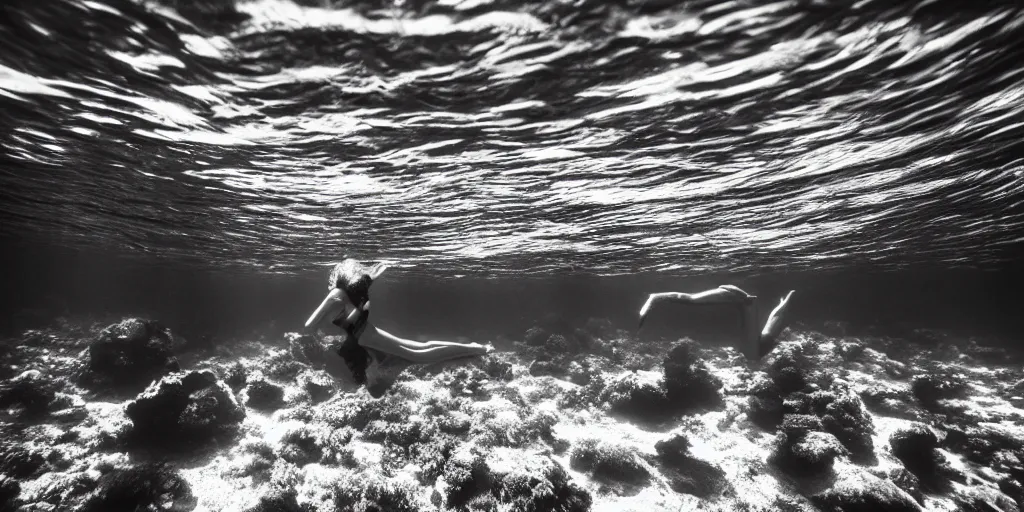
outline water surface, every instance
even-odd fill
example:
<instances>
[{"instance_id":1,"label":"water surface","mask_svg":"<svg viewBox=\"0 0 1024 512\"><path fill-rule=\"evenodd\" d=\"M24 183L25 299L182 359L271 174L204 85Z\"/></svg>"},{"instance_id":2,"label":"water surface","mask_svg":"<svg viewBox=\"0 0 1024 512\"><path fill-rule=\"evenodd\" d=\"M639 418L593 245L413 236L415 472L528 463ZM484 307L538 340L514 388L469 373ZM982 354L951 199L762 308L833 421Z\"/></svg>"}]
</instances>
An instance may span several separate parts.
<instances>
[{"instance_id":1,"label":"water surface","mask_svg":"<svg viewBox=\"0 0 1024 512\"><path fill-rule=\"evenodd\" d=\"M124 0L5 1L0 29L0 117L4 164L0 169L2 232L11 237L92 249L106 249L203 268L288 272L320 268L347 253L420 275L540 275L551 272L609 275L639 272L691 275L720 271L741 274L860 268L989 267L1010 260L1021 240L1024 67L1020 61L1024 16L1013 2L772 2L504 2L500 1L332 2L269 0L236 3L136 2Z\"/></svg>"}]
</instances>

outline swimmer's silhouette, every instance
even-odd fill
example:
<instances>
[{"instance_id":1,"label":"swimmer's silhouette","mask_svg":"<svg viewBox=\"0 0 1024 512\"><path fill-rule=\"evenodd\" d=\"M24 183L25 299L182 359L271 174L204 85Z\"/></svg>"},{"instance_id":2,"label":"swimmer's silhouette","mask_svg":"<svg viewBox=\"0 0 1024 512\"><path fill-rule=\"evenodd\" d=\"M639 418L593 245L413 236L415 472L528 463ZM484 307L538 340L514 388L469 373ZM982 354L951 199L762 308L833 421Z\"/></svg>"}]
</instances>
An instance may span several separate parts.
<instances>
[{"instance_id":1,"label":"swimmer's silhouette","mask_svg":"<svg viewBox=\"0 0 1024 512\"><path fill-rule=\"evenodd\" d=\"M640 311L638 329L642 328L653 306L660 303L705 304L718 304L739 306L742 313L742 328L743 336L737 349L750 360L759 360L772 351L777 344L777 339L785 327L785 319L790 299L795 291L790 291L771 312L762 330L758 331L758 320L757 298L732 285L723 285L714 289L692 294L676 292L651 293Z\"/></svg>"},{"instance_id":2,"label":"swimmer's silhouette","mask_svg":"<svg viewBox=\"0 0 1024 512\"><path fill-rule=\"evenodd\" d=\"M381 396L400 371L411 364L430 364L470 356L482 355L491 351L492 347L474 343L462 343L442 341L418 342L397 337L369 323L370 306L369 289L372 284L385 270L386 266L379 264L369 269L352 258L346 258L334 267L329 277L329 293L305 324L306 329L317 327L327 319L345 333L345 339L336 352L344 361L357 385L365 385L372 395Z\"/></svg>"}]
</instances>

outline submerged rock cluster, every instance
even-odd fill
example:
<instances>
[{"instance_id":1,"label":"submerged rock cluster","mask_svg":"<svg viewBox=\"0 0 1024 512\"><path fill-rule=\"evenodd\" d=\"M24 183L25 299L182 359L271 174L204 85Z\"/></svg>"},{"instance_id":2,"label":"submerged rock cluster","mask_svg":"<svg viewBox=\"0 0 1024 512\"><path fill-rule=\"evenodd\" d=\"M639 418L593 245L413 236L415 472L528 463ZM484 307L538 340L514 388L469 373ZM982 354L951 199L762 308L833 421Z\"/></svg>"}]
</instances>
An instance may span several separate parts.
<instances>
[{"instance_id":1,"label":"submerged rock cluster","mask_svg":"<svg viewBox=\"0 0 1024 512\"><path fill-rule=\"evenodd\" d=\"M934 354L952 352L948 346L909 346L883 338L830 337L811 331L794 331L762 362L750 365L727 349L702 347L693 341L641 341L599 319L580 326L547 319L486 357L404 369L380 394L349 387L338 379L331 341L293 333L280 340L223 342L190 351L155 321L128 319L112 325L33 331L0 344L5 380L0 387L0 510L487 511L565 511L662 509L761 510L1020 510L1024 496L1024 438L1020 429L1020 368L993 368L992 351L968 342L952 364Z\"/></svg>"}]
</instances>

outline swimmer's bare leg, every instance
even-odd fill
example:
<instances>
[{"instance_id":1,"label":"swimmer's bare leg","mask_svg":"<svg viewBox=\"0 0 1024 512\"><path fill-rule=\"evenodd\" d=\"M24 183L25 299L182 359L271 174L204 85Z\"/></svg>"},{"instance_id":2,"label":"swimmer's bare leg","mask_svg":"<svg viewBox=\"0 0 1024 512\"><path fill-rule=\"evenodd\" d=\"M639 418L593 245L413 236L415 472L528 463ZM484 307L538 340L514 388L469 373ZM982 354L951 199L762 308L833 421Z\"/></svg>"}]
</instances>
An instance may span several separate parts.
<instances>
[{"instance_id":1,"label":"swimmer's bare leg","mask_svg":"<svg viewBox=\"0 0 1024 512\"><path fill-rule=\"evenodd\" d=\"M786 326L786 318L790 299L795 291L790 291L772 311L761 333L759 343L758 358L762 358L772 351L778 343L778 338Z\"/></svg>"},{"instance_id":2,"label":"swimmer's bare leg","mask_svg":"<svg viewBox=\"0 0 1024 512\"><path fill-rule=\"evenodd\" d=\"M730 285L723 285L714 289L692 294L677 292L666 292L650 294L640 311L639 324L637 328L641 328L654 305L667 302L689 304L732 304L737 305L752 304L757 297L748 294L737 287Z\"/></svg>"},{"instance_id":3,"label":"swimmer's bare leg","mask_svg":"<svg viewBox=\"0 0 1024 512\"><path fill-rule=\"evenodd\" d=\"M484 355L490 351L489 347L476 343L434 342L418 342L397 337L376 327L375 332L380 336L366 336L361 340L361 344L388 354L396 356L414 363L425 364L446 361L460 358Z\"/></svg>"}]
</instances>

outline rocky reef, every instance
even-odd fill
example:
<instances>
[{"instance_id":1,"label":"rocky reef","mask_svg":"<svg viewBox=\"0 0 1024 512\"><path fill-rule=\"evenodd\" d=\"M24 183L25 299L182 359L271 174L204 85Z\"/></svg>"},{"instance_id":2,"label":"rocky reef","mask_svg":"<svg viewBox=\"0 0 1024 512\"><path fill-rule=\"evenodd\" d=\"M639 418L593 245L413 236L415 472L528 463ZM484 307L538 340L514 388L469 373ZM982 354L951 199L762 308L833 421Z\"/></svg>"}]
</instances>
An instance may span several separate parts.
<instances>
[{"instance_id":1,"label":"rocky reef","mask_svg":"<svg viewBox=\"0 0 1024 512\"><path fill-rule=\"evenodd\" d=\"M692 340L642 340L597 318L578 326L548 318L513 339L491 340L499 350L485 357L403 369L372 393L340 379L345 367L330 350L335 339L292 334L280 339L225 340L192 348L155 321L131 318L109 325L62 323L0 342L0 433L0 510L419 511L553 511L630 510L813 511L1020 510L1024 499L1024 374L971 339L852 337L832 325L788 330L781 344L761 362L748 363L731 349L704 346Z\"/></svg>"}]
</instances>

